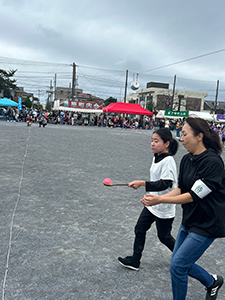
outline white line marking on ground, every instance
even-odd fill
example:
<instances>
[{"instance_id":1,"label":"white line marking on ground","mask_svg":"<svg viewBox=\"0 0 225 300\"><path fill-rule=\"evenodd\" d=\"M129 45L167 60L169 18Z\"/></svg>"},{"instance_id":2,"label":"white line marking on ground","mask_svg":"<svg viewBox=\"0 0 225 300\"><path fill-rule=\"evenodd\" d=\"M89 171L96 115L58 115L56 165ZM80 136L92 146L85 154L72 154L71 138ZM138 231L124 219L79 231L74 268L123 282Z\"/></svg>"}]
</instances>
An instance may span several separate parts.
<instances>
[{"instance_id":1,"label":"white line marking on ground","mask_svg":"<svg viewBox=\"0 0 225 300\"><path fill-rule=\"evenodd\" d=\"M30 126L28 133L28 137L27 137L25 153L23 159L21 167L21 176L19 184L18 191L17 200L15 204L11 220L10 229L9 242L7 255L6 264L5 274L4 276L2 294L2 300L6 299L5 298L5 289L7 277L8 272L10 255L11 249L12 238L13 230L13 224L16 211L20 198L20 193L23 179L24 169L25 158L26 158L28 147L28 143L30 138L30 134L31 128Z\"/></svg>"}]
</instances>

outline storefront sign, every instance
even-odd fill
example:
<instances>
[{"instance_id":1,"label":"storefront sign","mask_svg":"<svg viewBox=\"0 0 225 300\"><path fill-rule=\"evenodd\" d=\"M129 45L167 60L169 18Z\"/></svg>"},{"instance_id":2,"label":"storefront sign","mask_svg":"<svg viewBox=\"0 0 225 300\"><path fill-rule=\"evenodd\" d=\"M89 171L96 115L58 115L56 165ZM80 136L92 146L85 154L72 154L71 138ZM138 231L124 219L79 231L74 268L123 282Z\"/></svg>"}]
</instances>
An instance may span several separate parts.
<instances>
[{"instance_id":1,"label":"storefront sign","mask_svg":"<svg viewBox=\"0 0 225 300\"><path fill-rule=\"evenodd\" d=\"M165 117L167 116L181 118L187 117L189 115L189 111L173 111L166 109L165 112Z\"/></svg>"},{"instance_id":2,"label":"storefront sign","mask_svg":"<svg viewBox=\"0 0 225 300\"><path fill-rule=\"evenodd\" d=\"M59 106L61 106L71 108L88 109L98 109L101 105L102 107L102 102L93 102L79 101L75 101L64 99L60 99L60 103Z\"/></svg>"},{"instance_id":3,"label":"storefront sign","mask_svg":"<svg viewBox=\"0 0 225 300\"><path fill-rule=\"evenodd\" d=\"M218 114L217 117L218 121L220 119L221 120L225 120L225 115L222 115Z\"/></svg>"}]
</instances>

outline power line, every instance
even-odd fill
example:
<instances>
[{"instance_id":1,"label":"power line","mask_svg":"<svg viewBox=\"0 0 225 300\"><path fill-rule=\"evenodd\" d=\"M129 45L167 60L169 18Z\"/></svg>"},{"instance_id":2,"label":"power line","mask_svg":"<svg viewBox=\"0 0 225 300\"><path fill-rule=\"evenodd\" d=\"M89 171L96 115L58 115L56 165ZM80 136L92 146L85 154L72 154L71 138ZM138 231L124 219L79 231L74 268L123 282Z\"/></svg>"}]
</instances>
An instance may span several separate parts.
<instances>
[{"instance_id":1,"label":"power line","mask_svg":"<svg viewBox=\"0 0 225 300\"><path fill-rule=\"evenodd\" d=\"M4 64L15 65L18 63L19 67L14 77L18 80L18 84L30 90L46 89L49 88L49 80L53 78L53 73L59 74L58 82L58 86L64 86L65 81L71 81L71 76L70 72L71 66L70 64L48 63L33 61L27 61L20 59L6 58L0 57L1 65L4 59ZM78 85L86 89L88 93L92 92L97 95L108 96L116 96L120 94L119 90L124 86L124 80L123 76L125 76L124 70L112 70L78 65L78 70L77 75L80 80ZM146 71L140 73L144 79L149 80L149 75L155 78L158 77L161 79L166 77L169 82L174 78L170 76L154 75L147 74L147 72L189 61L206 56L225 51L225 49L221 49L216 51L194 57L169 64ZM199 85L202 81L206 86L200 90L207 90L208 86L212 84L212 81L207 81L183 78L179 77L182 81L180 85L183 87L190 88L190 82L194 83L194 90L199 89ZM130 70L129 75L133 74ZM25 65L23 69L21 65ZM193 89L192 85L191 89Z\"/></svg>"},{"instance_id":2,"label":"power line","mask_svg":"<svg viewBox=\"0 0 225 300\"><path fill-rule=\"evenodd\" d=\"M11 63L11 64L16 62L18 64L30 64L35 65L33 64L41 65L45 65L43 66L49 65L56 66L69 67L70 65L71 64L60 63L44 62L28 60L21 59L15 58L4 57L0 56L0 59L8 60L7 63Z\"/></svg>"},{"instance_id":3,"label":"power line","mask_svg":"<svg viewBox=\"0 0 225 300\"><path fill-rule=\"evenodd\" d=\"M139 72L139 74L140 74L156 70L171 66L185 62L200 58L214 54L225 51L225 49L220 49L222 50L219 50L205 54L194 57L187 59L172 63L162 66L158 67L148 70L147 70L143 72Z\"/></svg>"}]
</instances>

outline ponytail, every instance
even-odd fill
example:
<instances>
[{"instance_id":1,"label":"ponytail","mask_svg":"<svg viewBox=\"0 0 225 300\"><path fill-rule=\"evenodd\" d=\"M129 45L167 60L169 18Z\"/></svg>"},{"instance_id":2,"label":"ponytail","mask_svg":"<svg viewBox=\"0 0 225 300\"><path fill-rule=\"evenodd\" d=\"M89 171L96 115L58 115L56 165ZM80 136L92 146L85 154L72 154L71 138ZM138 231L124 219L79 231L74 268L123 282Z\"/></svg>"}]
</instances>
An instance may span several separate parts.
<instances>
[{"instance_id":1,"label":"ponytail","mask_svg":"<svg viewBox=\"0 0 225 300\"><path fill-rule=\"evenodd\" d=\"M174 156L177 152L179 145L177 141L177 140L172 137L170 141L169 149L169 153L170 153Z\"/></svg>"},{"instance_id":2,"label":"ponytail","mask_svg":"<svg viewBox=\"0 0 225 300\"><path fill-rule=\"evenodd\" d=\"M173 138L171 133L169 129L163 128L162 128L152 132L158 134L165 144L168 140L170 143L168 149L169 153L173 156L176 154L178 149L179 145L176 139Z\"/></svg>"},{"instance_id":3,"label":"ponytail","mask_svg":"<svg viewBox=\"0 0 225 300\"><path fill-rule=\"evenodd\" d=\"M192 129L194 136L196 136L200 133L204 134L203 135L203 143L206 148L206 149L210 148L214 149L217 153L217 154L221 154L222 151L222 147L220 141L219 134L210 128L208 124L204 119L200 118L188 117L186 121Z\"/></svg>"}]
</instances>

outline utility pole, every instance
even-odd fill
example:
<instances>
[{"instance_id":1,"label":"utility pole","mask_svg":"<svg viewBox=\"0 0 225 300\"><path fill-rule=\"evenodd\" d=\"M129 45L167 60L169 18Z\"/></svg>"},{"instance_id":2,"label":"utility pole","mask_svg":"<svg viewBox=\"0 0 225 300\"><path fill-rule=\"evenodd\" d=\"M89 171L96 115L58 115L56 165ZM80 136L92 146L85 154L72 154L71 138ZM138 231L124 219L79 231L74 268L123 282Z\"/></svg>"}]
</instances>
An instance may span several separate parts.
<instances>
[{"instance_id":1,"label":"utility pole","mask_svg":"<svg viewBox=\"0 0 225 300\"><path fill-rule=\"evenodd\" d=\"M69 82L69 87L68 98L70 101L71 97L71 82Z\"/></svg>"},{"instance_id":2,"label":"utility pole","mask_svg":"<svg viewBox=\"0 0 225 300\"><path fill-rule=\"evenodd\" d=\"M50 89L47 91L45 91L49 94L48 95L46 102L46 108L48 111L52 109L53 105L52 107L52 95L53 93L52 88L53 88L52 84L52 80L50 80Z\"/></svg>"},{"instance_id":3,"label":"utility pole","mask_svg":"<svg viewBox=\"0 0 225 300\"><path fill-rule=\"evenodd\" d=\"M77 64L73 63L73 71L72 86L72 100L74 100L75 93L76 81L76 65Z\"/></svg>"},{"instance_id":4,"label":"utility pole","mask_svg":"<svg viewBox=\"0 0 225 300\"><path fill-rule=\"evenodd\" d=\"M216 115L217 102L218 96L219 84L219 80L217 80L217 86L215 100L215 102L214 109Z\"/></svg>"},{"instance_id":5,"label":"utility pole","mask_svg":"<svg viewBox=\"0 0 225 300\"><path fill-rule=\"evenodd\" d=\"M52 98L53 94L53 91L52 80L50 80L50 101L53 102L53 96Z\"/></svg>"},{"instance_id":6,"label":"utility pole","mask_svg":"<svg viewBox=\"0 0 225 300\"><path fill-rule=\"evenodd\" d=\"M128 70L126 70L126 75L125 88L124 101L124 103L126 103L127 89L128 75Z\"/></svg>"},{"instance_id":7,"label":"utility pole","mask_svg":"<svg viewBox=\"0 0 225 300\"><path fill-rule=\"evenodd\" d=\"M184 95L178 95L178 111L180 111L181 103L181 101L184 97Z\"/></svg>"},{"instance_id":8,"label":"utility pole","mask_svg":"<svg viewBox=\"0 0 225 300\"><path fill-rule=\"evenodd\" d=\"M171 103L171 110L173 110L173 106L175 91L176 79L176 75L174 75L174 78L173 91Z\"/></svg>"},{"instance_id":9,"label":"utility pole","mask_svg":"<svg viewBox=\"0 0 225 300\"><path fill-rule=\"evenodd\" d=\"M56 82L57 74L55 74L54 85L54 101L58 100L56 98L57 95L56 94Z\"/></svg>"}]
</instances>

